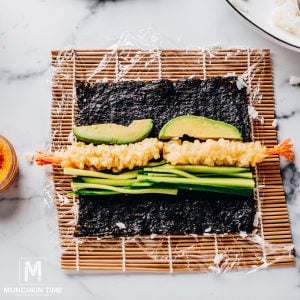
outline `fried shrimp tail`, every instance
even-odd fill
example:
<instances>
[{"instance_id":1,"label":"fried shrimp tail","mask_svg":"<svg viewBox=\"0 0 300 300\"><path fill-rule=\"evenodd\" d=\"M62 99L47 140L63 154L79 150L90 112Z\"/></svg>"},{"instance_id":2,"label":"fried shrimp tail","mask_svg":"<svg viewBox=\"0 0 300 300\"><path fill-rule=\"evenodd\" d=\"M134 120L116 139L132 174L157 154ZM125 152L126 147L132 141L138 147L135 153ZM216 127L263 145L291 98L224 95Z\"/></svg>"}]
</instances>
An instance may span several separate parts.
<instances>
[{"instance_id":1,"label":"fried shrimp tail","mask_svg":"<svg viewBox=\"0 0 300 300\"><path fill-rule=\"evenodd\" d=\"M284 139L280 144L275 146L272 148L267 148L265 152L268 156L269 155L277 154L291 161L295 159L295 155L293 149L293 145L290 139Z\"/></svg>"},{"instance_id":2,"label":"fried shrimp tail","mask_svg":"<svg viewBox=\"0 0 300 300\"><path fill-rule=\"evenodd\" d=\"M46 152L42 150L37 150L39 151L36 151L35 157L34 159L36 164L39 165L60 164L62 160L55 154L57 153Z\"/></svg>"}]
</instances>

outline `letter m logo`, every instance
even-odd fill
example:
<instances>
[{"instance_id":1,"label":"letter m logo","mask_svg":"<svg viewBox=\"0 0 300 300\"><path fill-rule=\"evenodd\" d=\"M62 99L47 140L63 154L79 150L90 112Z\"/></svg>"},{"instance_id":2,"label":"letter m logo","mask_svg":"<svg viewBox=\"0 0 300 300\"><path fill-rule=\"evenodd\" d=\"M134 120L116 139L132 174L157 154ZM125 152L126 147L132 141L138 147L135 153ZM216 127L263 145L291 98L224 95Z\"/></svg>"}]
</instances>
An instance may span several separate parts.
<instances>
[{"instance_id":1,"label":"letter m logo","mask_svg":"<svg viewBox=\"0 0 300 300\"><path fill-rule=\"evenodd\" d=\"M26 258L22 257L19 261L19 283L23 285L38 285L42 284L42 277L46 266L45 261L43 258Z\"/></svg>"}]
</instances>

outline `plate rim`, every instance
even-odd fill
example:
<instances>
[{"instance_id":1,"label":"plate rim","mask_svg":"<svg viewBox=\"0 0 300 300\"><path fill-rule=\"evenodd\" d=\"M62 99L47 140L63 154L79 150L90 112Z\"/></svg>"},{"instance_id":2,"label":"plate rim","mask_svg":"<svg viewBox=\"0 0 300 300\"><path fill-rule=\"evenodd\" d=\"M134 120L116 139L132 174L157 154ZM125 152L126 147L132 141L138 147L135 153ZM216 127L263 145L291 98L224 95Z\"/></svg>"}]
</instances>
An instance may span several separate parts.
<instances>
[{"instance_id":1,"label":"plate rim","mask_svg":"<svg viewBox=\"0 0 300 300\"><path fill-rule=\"evenodd\" d=\"M297 51L300 51L300 46L298 46L289 42L286 41L274 35L261 27L254 22L250 19L238 9L237 9L235 5L230 2L230 0L225 0L237 13L252 25L258 29L259 30L273 38L279 42L284 44L290 47L297 49Z\"/></svg>"}]
</instances>

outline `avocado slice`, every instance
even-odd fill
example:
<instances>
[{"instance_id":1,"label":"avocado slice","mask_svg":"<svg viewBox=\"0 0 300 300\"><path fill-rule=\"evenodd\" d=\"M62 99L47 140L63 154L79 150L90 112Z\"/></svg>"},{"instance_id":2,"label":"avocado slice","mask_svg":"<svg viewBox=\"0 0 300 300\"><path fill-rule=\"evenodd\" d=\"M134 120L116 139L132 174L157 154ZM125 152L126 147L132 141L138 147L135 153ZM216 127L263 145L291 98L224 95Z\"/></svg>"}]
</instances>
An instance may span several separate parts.
<instances>
[{"instance_id":1,"label":"avocado slice","mask_svg":"<svg viewBox=\"0 0 300 300\"><path fill-rule=\"evenodd\" d=\"M153 119L143 119L141 120L135 120L127 126L120 125L112 123L100 124L93 125L87 126L82 126L74 127L73 130L74 135L76 136L78 140L88 143L99 144L125 144L137 142L142 140L147 137L150 133L153 127Z\"/></svg>"},{"instance_id":2,"label":"avocado slice","mask_svg":"<svg viewBox=\"0 0 300 300\"><path fill-rule=\"evenodd\" d=\"M205 140L206 139L217 139L222 138L227 139L242 140L241 134L236 127L224 122L211 119L199 116L191 115L185 115L174 118L165 124L159 133L159 139L165 140L173 138L179 138L185 135L196 138Z\"/></svg>"}]
</instances>

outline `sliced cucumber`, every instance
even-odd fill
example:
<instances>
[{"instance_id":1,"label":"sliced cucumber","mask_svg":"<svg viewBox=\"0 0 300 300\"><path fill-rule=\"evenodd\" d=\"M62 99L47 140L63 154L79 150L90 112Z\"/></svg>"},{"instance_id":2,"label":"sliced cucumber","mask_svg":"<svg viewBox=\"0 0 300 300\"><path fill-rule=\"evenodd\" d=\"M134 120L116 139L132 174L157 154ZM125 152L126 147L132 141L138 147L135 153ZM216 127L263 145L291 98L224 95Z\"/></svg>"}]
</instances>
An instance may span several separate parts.
<instances>
[{"instance_id":1,"label":"sliced cucumber","mask_svg":"<svg viewBox=\"0 0 300 300\"><path fill-rule=\"evenodd\" d=\"M165 168L169 168L173 169L180 170L192 173L199 173L220 174L229 174L247 172L251 171L250 168L234 167L230 167L210 166L190 165L177 165L175 166L168 164L160 167Z\"/></svg>"},{"instance_id":2,"label":"sliced cucumber","mask_svg":"<svg viewBox=\"0 0 300 300\"><path fill-rule=\"evenodd\" d=\"M73 168L64 168L63 170L66 175L78 176L91 177L107 179L132 179L137 177L138 172L136 171L132 171L124 172L120 174L112 174L101 172L86 170L77 169Z\"/></svg>"},{"instance_id":3,"label":"sliced cucumber","mask_svg":"<svg viewBox=\"0 0 300 300\"><path fill-rule=\"evenodd\" d=\"M150 172L165 173L169 173L178 175L182 177L189 178L197 178L197 176L196 176L184 171L178 170L171 168L164 168L162 165L162 167L144 168L143 171L146 172Z\"/></svg>"},{"instance_id":4,"label":"sliced cucumber","mask_svg":"<svg viewBox=\"0 0 300 300\"><path fill-rule=\"evenodd\" d=\"M135 179L105 179L86 177L80 177L80 181L86 183L96 184L100 184L114 186L126 186L131 185L137 183L137 180Z\"/></svg>"},{"instance_id":5,"label":"sliced cucumber","mask_svg":"<svg viewBox=\"0 0 300 300\"><path fill-rule=\"evenodd\" d=\"M73 192L74 194L84 196L97 196L102 195L100 196L112 195L121 194L121 193L113 191L105 190L98 190L86 189L83 189Z\"/></svg>"},{"instance_id":6,"label":"sliced cucumber","mask_svg":"<svg viewBox=\"0 0 300 300\"><path fill-rule=\"evenodd\" d=\"M179 184L198 185L216 186L227 187L233 187L250 188L254 188L255 184L254 180L253 179L243 178L206 178L208 177L192 179L188 178L179 178L157 177L151 177L144 175L139 175L137 179L139 180L137 181L148 181L156 183L162 183Z\"/></svg>"},{"instance_id":7,"label":"sliced cucumber","mask_svg":"<svg viewBox=\"0 0 300 300\"><path fill-rule=\"evenodd\" d=\"M178 190L176 189L164 189L156 188L140 189L136 189L124 188L112 186L96 184L82 183L77 182L73 182L72 181L71 186L74 192L75 192L82 189L91 189L108 190L118 192L120 193L133 194L162 194L177 195Z\"/></svg>"}]
</instances>

